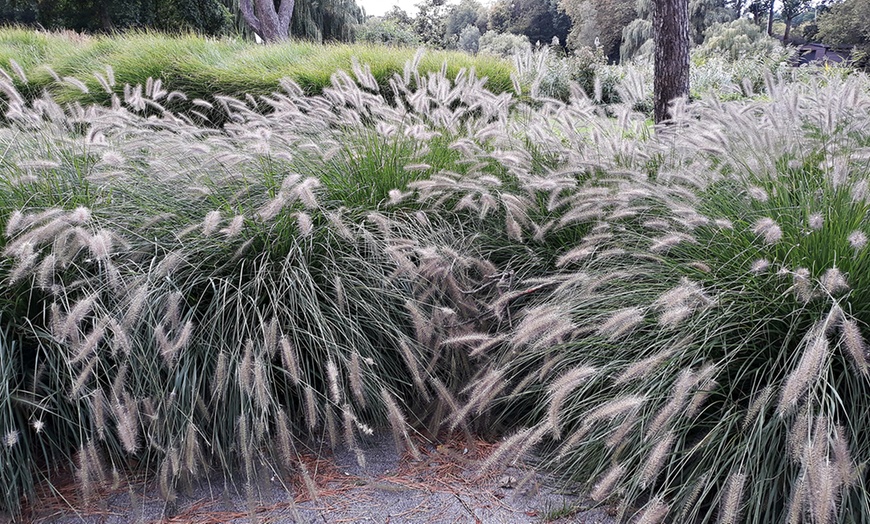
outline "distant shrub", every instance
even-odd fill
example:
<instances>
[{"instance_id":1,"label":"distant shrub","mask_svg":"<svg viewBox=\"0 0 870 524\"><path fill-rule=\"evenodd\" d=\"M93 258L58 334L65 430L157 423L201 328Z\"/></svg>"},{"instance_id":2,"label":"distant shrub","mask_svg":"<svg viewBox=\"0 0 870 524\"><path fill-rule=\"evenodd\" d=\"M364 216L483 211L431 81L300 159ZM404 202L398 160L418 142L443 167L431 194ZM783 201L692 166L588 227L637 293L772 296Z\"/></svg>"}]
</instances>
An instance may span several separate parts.
<instances>
[{"instance_id":1,"label":"distant shrub","mask_svg":"<svg viewBox=\"0 0 870 524\"><path fill-rule=\"evenodd\" d=\"M488 31L480 37L479 44L479 51L506 58L508 58L519 52L523 52L531 49L531 44L525 35L517 35L509 33L501 33L494 31Z\"/></svg>"},{"instance_id":2,"label":"distant shrub","mask_svg":"<svg viewBox=\"0 0 870 524\"><path fill-rule=\"evenodd\" d=\"M358 42L400 46L417 46L421 43L419 38L412 29L401 24L394 20L377 17L370 17L363 23L357 26L356 33Z\"/></svg>"},{"instance_id":3,"label":"distant shrub","mask_svg":"<svg viewBox=\"0 0 870 524\"><path fill-rule=\"evenodd\" d=\"M780 55L783 46L779 41L767 35L760 27L744 17L727 23L718 23L713 25L705 31L704 43L696 48L695 55L707 58L715 56L722 56L731 61L748 59L750 60L771 55Z\"/></svg>"},{"instance_id":4,"label":"distant shrub","mask_svg":"<svg viewBox=\"0 0 870 524\"><path fill-rule=\"evenodd\" d=\"M480 47L481 32L475 25L467 25L461 32L459 35L457 44L459 49L473 54L478 52Z\"/></svg>"}]
</instances>

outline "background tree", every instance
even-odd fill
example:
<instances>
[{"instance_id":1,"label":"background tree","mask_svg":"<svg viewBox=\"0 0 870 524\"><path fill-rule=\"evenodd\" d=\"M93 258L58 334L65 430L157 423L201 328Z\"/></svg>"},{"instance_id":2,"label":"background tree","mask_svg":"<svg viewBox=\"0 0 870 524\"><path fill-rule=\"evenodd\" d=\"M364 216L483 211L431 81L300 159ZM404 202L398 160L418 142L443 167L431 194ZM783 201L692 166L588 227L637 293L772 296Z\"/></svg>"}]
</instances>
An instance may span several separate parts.
<instances>
[{"instance_id":1,"label":"background tree","mask_svg":"<svg viewBox=\"0 0 870 524\"><path fill-rule=\"evenodd\" d=\"M36 0L0 0L0 21L7 23L32 24L36 23L38 15L38 9Z\"/></svg>"},{"instance_id":2,"label":"background tree","mask_svg":"<svg viewBox=\"0 0 870 524\"><path fill-rule=\"evenodd\" d=\"M770 16L772 9L772 0L752 0L747 7L747 11L752 17L755 23L760 26L764 23L767 23L767 33L769 36L772 32L772 19Z\"/></svg>"},{"instance_id":3,"label":"background tree","mask_svg":"<svg viewBox=\"0 0 870 524\"><path fill-rule=\"evenodd\" d=\"M370 16L363 23L357 26L356 33L356 40L362 42L401 46L416 46L420 44L420 41L410 25L405 25L391 18Z\"/></svg>"},{"instance_id":4,"label":"background tree","mask_svg":"<svg viewBox=\"0 0 870 524\"><path fill-rule=\"evenodd\" d=\"M467 52L476 54L479 50L479 46L481 35L481 33L477 26L468 24L458 37L458 48Z\"/></svg>"},{"instance_id":5,"label":"background tree","mask_svg":"<svg viewBox=\"0 0 870 524\"><path fill-rule=\"evenodd\" d=\"M623 60L652 55L654 46L653 41L652 18L653 4L652 0L637 0L636 10L638 17L627 25L622 32L622 44L620 48L620 58ZM728 22L735 19L735 10L724 0L688 0L690 45L699 45L703 43L707 29L716 24Z\"/></svg>"},{"instance_id":6,"label":"background tree","mask_svg":"<svg viewBox=\"0 0 870 524\"><path fill-rule=\"evenodd\" d=\"M790 36L792 25L796 18L805 12L809 6L810 0L781 0L782 6L781 11L781 15L785 25L785 29L783 35L783 42L787 44L790 40Z\"/></svg>"},{"instance_id":7,"label":"background tree","mask_svg":"<svg viewBox=\"0 0 870 524\"><path fill-rule=\"evenodd\" d=\"M480 23L485 21L485 8L476 0L461 0L460 3L449 7L445 27L445 35L448 40L458 40L460 35L469 25L477 27L479 32L481 31Z\"/></svg>"},{"instance_id":8,"label":"background tree","mask_svg":"<svg viewBox=\"0 0 870 524\"><path fill-rule=\"evenodd\" d=\"M570 17L572 24L567 40L568 46L574 48L589 47L594 48L597 40L608 60L614 62L618 60L623 31L637 16L636 5L636 0L560 0L559 6Z\"/></svg>"},{"instance_id":9,"label":"background tree","mask_svg":"<svg viewBox=\"0 0 870 524\"><path fill-rule=\"evenodd\" d=\"M446 46L446 12L447 14L446 0L424 0L420 3L416 4L418 11L417 15L414 19L413 24L414 29L423 43L433 47L442 48Z\"/></svg>"},{"instance_id":10,"label":"background tree","mask_svg":"<svg viewBox=\"0 0 870 524\"><path fill-rule=\"evenodd\" d=\"M714 24L728 22L736 18L734 10L728 6L726 0L689 0L689 12L690 38L692 44L701 44L704 40L705 31Z\"/></svg>"},{"instance_id":11,"label":"background tree","mask_svg":"<svg viewBox=\"0 0 870 524\"><path fill-rule=\"evenodd\" d=\"M689 94L689 8L687 0L654 0L653 29L655 45L654 76L654 121L659 124L670 118L669 105L672 100Z\"/></svg>"},{"instance_id":12,"label":"background tree","mask_svg":"<svg viewBox=\"0 0 870 524\"><path fill-rule=\"evenodd\" d=\"M70 29L78 31L107 31L132 28L150 28L167 31L184 31L191 30L207 34L219 34L229 31L232 25L231 13L220 0L2 0L0 4L0 22L38 25L52 29Z\"/></svg>"},{"instance_id":13,"label":"background tree","mask_svg":"<svg viewBox=\"0 0 870 524\"><path fill-rule=\"evenodd\" d=\"M562 42L566 41L571 25L571 19L561 10L557 0L498 0L490 7L488 16L489 24L488 29L521 35L525 35L533 44L537 42L548 44L556 37Z\"/></svg>"},{"instance_id":14,"label":"background tree","mask_svg":"<svg viewBox=\"0 0 870 524\"><path fill-rule=\"evenodd\" d=\"M288 39L290 34L290 25L296 0L239 0L239 8L244 19L249 26L267 42L276 42Z\"/></svg>"},{"instance_id":15,"label":"background tree","mask_svg":"<svg viewBox=\"0 0 870 524\"><path fill-rule=\"evenodd\" d=\"M831 5L830 9L819 15L817 20L818 30L818 38L822 41L829 44L854 47L852 56L855 66L870 71L870 21L870 3L866 0L845 0Z\"/></svg>"},{"instance_id":16,"label":"background tree","mask_svg":"<svg viewBox=\"0 0 870 524\"><path fill-rule=\"evenodd\" d=\"M352 0L320 0L319 2L305 1L297 2L292 19L290 30L292 36L320 42L333 41L354 41L357 26L364 21L362 9Z\"/></svg>"}]
</instances>

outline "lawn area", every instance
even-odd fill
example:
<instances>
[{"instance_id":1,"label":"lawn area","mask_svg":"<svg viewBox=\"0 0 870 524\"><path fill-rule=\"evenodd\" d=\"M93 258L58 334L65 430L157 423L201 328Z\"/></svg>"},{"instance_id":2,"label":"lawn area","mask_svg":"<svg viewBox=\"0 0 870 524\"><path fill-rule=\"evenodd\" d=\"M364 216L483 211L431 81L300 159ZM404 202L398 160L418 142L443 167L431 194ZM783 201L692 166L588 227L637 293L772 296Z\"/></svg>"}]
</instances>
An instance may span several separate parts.
<instances>
[{"instance_id":1,"label":"lawn area","mask_svg":"<svg viewBox=\"0 0 870 524\"><path fill-rule=\"evenodd\" d=\"M298 451L310 436L325 436L334 447L356 451L371 432L392 433L398 447L414 455L416 433L470 432L502 442L480 467L493 468L537 448L557 472L585 484L596 501L620 503L621 518L653 522L870 522L867 328L870 321L870 78L828 70L804 70L797 80L767 78L763 97L704 98L678 107L673 125L654 128L632 100L605 104L577 95L566 101L513 91L510 66L488 58L349 46L263 46L146 34L84 39L4 29L0 35L4 121L0 127L0 319L0 485L0 510L14 514L42 478L72 468L87 499L115 474L146 471L169 497L178 486L211 470L236 474L252 491L266 463L277 475L305 471ZM196 107L224 112L222 127L189 113ZM170 110L168 89L187 93L183 114ZM82 103L82 81L96 104Z\"/></svg>"}]
</instances>

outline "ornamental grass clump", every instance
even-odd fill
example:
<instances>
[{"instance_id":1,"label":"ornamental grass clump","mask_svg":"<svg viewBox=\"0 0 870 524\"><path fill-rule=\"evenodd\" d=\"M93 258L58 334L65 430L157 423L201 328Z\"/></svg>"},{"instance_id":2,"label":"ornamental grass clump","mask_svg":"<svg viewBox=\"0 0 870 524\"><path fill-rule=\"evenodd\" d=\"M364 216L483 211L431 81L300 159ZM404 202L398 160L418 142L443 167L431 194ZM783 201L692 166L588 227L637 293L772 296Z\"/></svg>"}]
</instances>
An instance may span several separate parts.
<instances>
[{"instance_id":1,"label":"ornamental grass clump","mask_svg":"<svg viewBox=\"0 0 870 524\"><path fill-rule=\"evenodd\" d=\"M177 485L213 473L241 478L252 501L262 479L297 474L307 487L314 483L297 453L315 437L360 453L369 432L389 431L400 449L417 454L415 435L474 431L507 437L481 467L508 465L536 445L560 472L586 483L595 500L621 502L622 518L642 521L831 522L870 520L864 464L870 457L867 437L867 238L869 101L866 76L788 84L767 78L768 100L676 102L674 126L652 130L631 95L643 82L635 75L620 86L625 102L601 107L574 88L568 101L537 97L516 81L515 93L492 94L471 70L450 81L444 72L422 74L413 61L390 81L391 95L358 63L315 98L288 80L273 95L190 100L194 106L227 114L226 126L214 127L203 114L169 112L162 82L114 88L110 68L99 74L113 92L110 106L59 105L47 95L29 102L9 81L0 79L7 105L2 141L0 304L7 327L0 366L7 385L0 398L3 450L23 459L0 464L0 475L12 483L1 509L14 510L35 479L66 467L75 470L86 498L104 483L120 482L129 463L141 464L170 499Z\"/></svg>"},{"instance_id":2,"label":"ornamental grass clump","mask_svg":"<svg viewBox=\"0 0 870 524\"><path fill-rule=\"evenodd\" d=\"M464 135L462 123L492 122L506 111L505 99L481 89L482 81L466 72L453 84L443 75L423 76L412 62L392 86L407 103L388 104L365 68L356 67L356 79L341 74L322 97L308 97L290 81L271 98L245 100L219 98L231 122L219 130L199 125L196 115L175 115L160 104L167 94L157 79L114 96L111 107L61 106L47 96L29 104L8 81L1 84L9 106L0 136L6 151L3 161L2 305L9 322L2 367L6 391L1 400L6 456L33 454L33 459L4 461L0 469L10 488L0 510L16 511L20 496L31 496L35 476L73 467L86 500L105 482L120 482L131 459L154 474L164 495L172 499L177 485L219 471L229 477L239 470L249 498L254 498L260 481L279 471L307 475L296 453L314 437L351 449L365 462L359 442L374 431L390 427L399 447L416 453L415 436L427 421L435 433L457 407L454 398L475 370L457 341L475 331L460 319L481 314L486 293L470 294L465 291L485 287L496 270L435 216L415 212L419 205L398 197L386 211L392 190L451 164L452 149L431 143ZM256 111L255 104L271 105L268 116Z\"/></svg>"},{"instance_id":3,"label":"ornamental grass clump","mask_svg":"<svg viewBox=\"0 0 870 524\"><path fill-rule=\"evenodd\" d=\"M860 467L870 454L864 435L869 419L862 401L870 391L867 373L867 276L870 269L863 239L867 231L867 138L870 128L866 77L827 81L826 85L770 83L771 102L701 103L679 108L678 122L635 150L636 154L661 148L655 170L647 176L642 162L629 162L590 183L606 188L595 205L583 196L587 189L566 188L564 198L582 210L598 209L599 230L611 235L566 246L545 287L529 286L524 302L492 304L517 344L503 346L491 363L499 372L509 393L494 399L492 417L521 423L532 435L541 430L553 464L570 477L587 481L595 499L621 501L623 517L644 521L799 522L848 522L870 519L865 476ZM523 319L556 306L575 327L543 347L532 343ZM620 210L604 210L602 202L621 194ZM567 380L580 369L591 371L580 380ZM568 207L564 214L585 216Z\"/></svg>"}]
</instances>

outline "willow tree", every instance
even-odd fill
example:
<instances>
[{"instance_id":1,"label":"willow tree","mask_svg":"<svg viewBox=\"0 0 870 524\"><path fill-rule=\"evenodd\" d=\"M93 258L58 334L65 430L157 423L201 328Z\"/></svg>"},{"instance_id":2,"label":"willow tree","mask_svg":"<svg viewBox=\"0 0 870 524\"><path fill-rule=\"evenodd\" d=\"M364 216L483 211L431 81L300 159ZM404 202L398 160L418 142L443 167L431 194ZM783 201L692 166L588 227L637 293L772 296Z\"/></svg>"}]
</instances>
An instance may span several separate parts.
<instances>
[{"instance_id":1,"label":"willow tree","mask_svg":"<svg viewBox=\"0 0 870 524\"><path fill-rule=\"evenodd\" d=\"M669 105L674 99L689 95L689 17L688 0L655 0L653 19L654 50L654 122L659 123L668 120L670 116Z\"/></svg>"}]
</instances>

